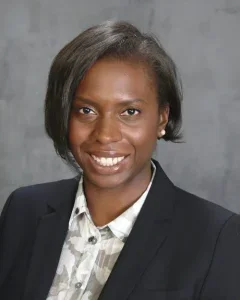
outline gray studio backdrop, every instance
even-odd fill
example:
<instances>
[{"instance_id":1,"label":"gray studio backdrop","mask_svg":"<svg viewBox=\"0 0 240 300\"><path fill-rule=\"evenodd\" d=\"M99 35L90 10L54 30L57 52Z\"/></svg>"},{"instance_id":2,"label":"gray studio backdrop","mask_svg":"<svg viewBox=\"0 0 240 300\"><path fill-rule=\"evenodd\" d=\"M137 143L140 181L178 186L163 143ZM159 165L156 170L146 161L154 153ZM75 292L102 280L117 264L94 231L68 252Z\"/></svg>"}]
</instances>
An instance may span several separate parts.
<instances>
[{"instance_id":1,"label":"gray studio backdrop","mask_svg":"<svg viewBox=\"0 0 240 300\"><path fill-rule=\"evenodd\" d=\"M240 61L240 0L84 0L0 0L0 211L10 192L20 186L71 177L73 175L66 165L55 155L51 141L46 136L44 131L43 106L48 70L52 60L60 48L88 26L113 18L128 20L146 31L151 31L159 36L162 43L175 60L182 75L184 90L183 126L186 144L175 144L160 142L158 147L157 156L169 177L180 187L234 211L240 212Z\"/></svg>"}]
</instances>

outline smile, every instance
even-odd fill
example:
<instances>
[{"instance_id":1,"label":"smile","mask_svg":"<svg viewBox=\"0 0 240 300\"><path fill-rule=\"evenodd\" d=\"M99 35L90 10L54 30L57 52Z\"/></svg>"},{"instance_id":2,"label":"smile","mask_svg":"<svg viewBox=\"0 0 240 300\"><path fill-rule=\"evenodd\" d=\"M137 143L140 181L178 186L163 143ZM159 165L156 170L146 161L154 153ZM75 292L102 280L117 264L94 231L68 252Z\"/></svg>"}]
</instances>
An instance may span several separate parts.
<instances>
[{"instance_id":1,"label":"smile","mask_svg":"<svg viewBox=\"0 0 240 300\"><path fill-rule=\"evenodd\" d=\"M98 157L94 155L91 155L91 156L98 165L105 167L114 166L121 162L125 157L124 156L118 157Z\"/></svg>"}]
</instances>

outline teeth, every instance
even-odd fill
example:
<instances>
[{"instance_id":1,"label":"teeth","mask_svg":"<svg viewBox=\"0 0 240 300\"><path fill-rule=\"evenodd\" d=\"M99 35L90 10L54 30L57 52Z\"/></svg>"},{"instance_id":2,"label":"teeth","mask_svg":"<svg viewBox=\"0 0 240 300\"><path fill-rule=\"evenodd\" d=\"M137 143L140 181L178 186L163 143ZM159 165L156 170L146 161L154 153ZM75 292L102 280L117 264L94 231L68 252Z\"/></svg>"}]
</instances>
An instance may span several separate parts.
<instances>
[{"instance_id":1,"label":"teeth","mask_svg":"<svg viewBox=\"0 0 240 300\"><path fill-rule=\"evenodd\" d=\"M123 160L124 158L124 156L121 157L109 158L102 157L98 157L94 155L92 155L93 158L99 165L104 166L113 166L117 164Z\"/></svg>"}]
</instances>

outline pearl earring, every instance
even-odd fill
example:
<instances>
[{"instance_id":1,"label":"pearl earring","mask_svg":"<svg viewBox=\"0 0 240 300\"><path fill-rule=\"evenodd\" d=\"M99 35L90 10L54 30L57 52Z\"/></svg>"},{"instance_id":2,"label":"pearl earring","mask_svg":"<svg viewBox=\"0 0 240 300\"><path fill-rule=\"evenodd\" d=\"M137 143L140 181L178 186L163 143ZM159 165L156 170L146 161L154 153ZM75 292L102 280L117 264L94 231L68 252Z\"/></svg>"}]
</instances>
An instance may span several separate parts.
<instances>
[{"instance_id":1,"label":"pearl earring","mask_svg":"<svg viewBox=\"0 0 240 300\"><path fill-rule=\"evenodd\" d=\"M163 131L162 129L160 133L161 135L157 138L160 139L164 134L165 136L166 132L163 128Z\"/></svg>"},{"instance_id":2,"label":"pearl earring","mask_svg":"<svg viewBox=\"0 0 240 300\"><path fill-rule=\"evenodd\" d=\"M163 129L164 130L161 130L160 134L161 132L161 136L165 135L166 133L167 132Z\"/></svg>"}]
</instances>

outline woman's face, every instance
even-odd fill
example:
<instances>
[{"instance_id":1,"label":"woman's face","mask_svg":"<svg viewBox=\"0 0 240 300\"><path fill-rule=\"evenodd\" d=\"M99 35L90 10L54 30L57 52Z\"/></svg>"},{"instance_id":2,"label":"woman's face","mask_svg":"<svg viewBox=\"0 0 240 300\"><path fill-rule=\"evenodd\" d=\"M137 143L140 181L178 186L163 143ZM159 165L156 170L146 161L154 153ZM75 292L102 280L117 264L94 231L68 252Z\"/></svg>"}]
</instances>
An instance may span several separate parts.
<instances>
[{"instance_id":1,"label":"woman's face","mask_svg":"<svg viewBox=\"0 0 240 300\"><path fill-rule=\"evenodd\" d=\"M98 61L92 66L78 86L72 106L69 124L69 142L70 148L75 159L83 170L85 179L99 188L115 188L140 180L149 175L152 154L155 148L157 138L160 134L161 130L165 128L168 120L168 107L160 112L156 95L156 89L154 85L154 80L150 80L149 73L145 65L137 63L110 59L103 59Z\"/></svg>"}]
</instances>

